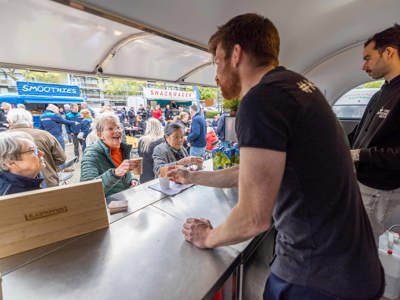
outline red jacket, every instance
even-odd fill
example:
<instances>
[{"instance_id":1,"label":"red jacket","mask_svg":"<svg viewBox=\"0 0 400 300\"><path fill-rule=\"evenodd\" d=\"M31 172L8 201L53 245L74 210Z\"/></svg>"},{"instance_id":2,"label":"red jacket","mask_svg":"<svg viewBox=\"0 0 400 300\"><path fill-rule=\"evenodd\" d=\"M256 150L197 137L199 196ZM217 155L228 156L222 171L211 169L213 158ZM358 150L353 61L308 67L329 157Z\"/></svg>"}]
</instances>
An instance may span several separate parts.
<instances>
[{"instance_id":1,"label":"red jacket","mask_svg":"<svg viewBox=\"0 0 400 300\"><path fill-rule=\"evenodd\" d=\"M218 139L214 131L212 130L206 134L206 149L210 151L214 149L218 141Z\"/></svg>"},{"instance_id":2,"label":"red jacket","mask_svg":"<svg viewBox=\"0 0 400 300\"><path fill-rule=\"evenodd\" d=\"M162 110L160 109L156 110L155 108L152 112L152 116L157 119L159 120L162 115Z\"/></svg>"}]
</instances>

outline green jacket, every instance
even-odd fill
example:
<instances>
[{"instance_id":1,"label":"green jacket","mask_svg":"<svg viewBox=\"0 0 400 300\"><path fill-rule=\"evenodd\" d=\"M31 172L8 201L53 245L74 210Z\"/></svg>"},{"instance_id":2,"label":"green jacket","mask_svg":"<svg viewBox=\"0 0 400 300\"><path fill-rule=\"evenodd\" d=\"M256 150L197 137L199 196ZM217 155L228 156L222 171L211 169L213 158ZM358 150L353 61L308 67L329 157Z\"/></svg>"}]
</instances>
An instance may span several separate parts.
<instances>
[{"instance_id":1,"label":"green jacket","mask_svg":"<svg viewBox=\"0 0 400 300\"><path fill-rule=\"evenodd\" d=\"M116 167L117 167L112 160L110 150L100 139L97 142L87 147L84 153L81 164L81 176L80 181L84 181L101 178L104 191L106 197L131 187L132 176L130 171L123 177L116 176L114 172ZM131 145L121 143L121 147L124 160L130 158Z\"/></svg>"}]
</instances>

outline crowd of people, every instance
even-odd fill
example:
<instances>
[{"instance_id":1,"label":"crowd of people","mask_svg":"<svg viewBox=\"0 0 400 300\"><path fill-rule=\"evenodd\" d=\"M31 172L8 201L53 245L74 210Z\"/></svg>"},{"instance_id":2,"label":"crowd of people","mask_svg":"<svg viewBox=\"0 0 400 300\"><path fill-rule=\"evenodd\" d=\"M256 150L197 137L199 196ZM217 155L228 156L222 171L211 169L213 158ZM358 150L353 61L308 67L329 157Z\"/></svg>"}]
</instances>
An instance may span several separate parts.
<instances>
[{"instance_id":1,"label":"crowd of people","mask_svg":"<svg viewBox=\"0 0 400 300\"><path fill-rule=\"evenodd\" d=\"M127 109L119 107L114 108L109 105L104 105L97 115L86 103L61 105L49 104L40 117L40 125L38 129L33 127L33 118L31 113L23 107L14 108L8 103L2 103L0 110L0 121L2 134L6 135L14 131L25 132L32 137L35 145L40 151L44 166L36 175L44 179L40 187L51 187L59 184L59 173L67 159L65 153L66 143L73 145L75 159L80 162L80 180L84 181L98 178L102 179L104 191L106 197L140 183L144 183L157 177L161 166L166 165L185 165L194 163L199 164L198 158L204 159L206 151L211 151L219 142L211 122L206 122L198 106L194 104L187 110L172 102L163 109L158 105L152 108L141 105ZM143 158L143 170L139 178L133 177L130 171L134 167L130 161L133 152L138 152L139 156ZM137 149L132 149L132 145L127 143L126 135L131 135L133 130L138 139ZM6 169L0 175L1 182ZM5 192L11 193L12 189Z\"/></svg>"},{"instance_id":2,"label":"crowd of people","mask_svg":"<svg viewBox=\"0 0 400 300\"><path fill-rule=\"evenodd\" d=\"M234 18L219 28L209 41L209 47L216 65L216 80L225 99L241 99L236 122L236 132L241 153L240 165L219 171L191 171L181 166L201 165L209 138L212 147L218 134L221 144L227 143L223 134L225 114L208 124L195 103L190 108L189 113L181 109L175 117L172 111L172 103L163 110L158 105L151 110L143 107L114 110L107 105L97 117L88 107L74 105L62 108L50 104L41 117L41 130L32 129L32 116L22 107L13 109L4 102L0 107L0 191L2 195L41 188L55 184L54 169L65 161L63 125L74 146L75 155L79 157L79 144L82 148L81 181L101 178L106 196L139 184L130 172L137 162L130 159L132 146L124 142L124 124L142 128L145 134L139 139L138 150L144 161L141 183L158 176L161 168L168 166L168 178L179 183L191 183L219 187L239 187L239 198L237 204L223 223L214 228L209 220L201 218L188 218L182 228L185 240L200 248L212 248L241 242L267 230L273 225L277 231L274 259L271 263L271 272L265 285L264 299L381 299L385 285L383 269L378 257L376 239L383 232L382 223L392 208L399 204L400 171L400 122L400 26L396 25L374 35L364 45L363 57L365 61L363 68L373 79L384 78L386 83L370 102L360 123L349 136L351 151L345 138L344 133L324 96L313 83L306 78L279 65L279 34L271 20L255 14L245 14ZM93 140L87 143L92 134Z\"/></svg>"}]
</instances>

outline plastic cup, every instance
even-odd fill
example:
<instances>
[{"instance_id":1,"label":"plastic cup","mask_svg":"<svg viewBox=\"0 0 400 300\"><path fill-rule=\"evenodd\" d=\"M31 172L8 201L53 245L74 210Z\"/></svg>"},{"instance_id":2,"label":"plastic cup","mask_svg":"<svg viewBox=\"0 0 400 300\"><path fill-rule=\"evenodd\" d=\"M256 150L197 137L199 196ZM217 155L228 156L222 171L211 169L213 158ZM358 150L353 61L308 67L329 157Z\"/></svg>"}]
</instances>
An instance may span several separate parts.
<instances>
[{"instance_id":1,"label":"plastic cup","mask_svg":"<svg viewBox=\"0 0 400 300\"><path fill-rule=\"evenodd\" d=\"M159 177L159 181L161 189L164 190L169 189L170 185L170 181L168 177Z\"/></svg>"},{"instance_id":2,"label":"plastic cup","mask_svg":"<svg viewBox=\"0 0 400 300\"><path fill-rule=\"evenodd\" d=\"M131 160L134 164L132 171L134 175L138 176L142 174L143 168L143 161L142 157L134 157L136 158L132 158Z\"/></svg>"}]
</instances>

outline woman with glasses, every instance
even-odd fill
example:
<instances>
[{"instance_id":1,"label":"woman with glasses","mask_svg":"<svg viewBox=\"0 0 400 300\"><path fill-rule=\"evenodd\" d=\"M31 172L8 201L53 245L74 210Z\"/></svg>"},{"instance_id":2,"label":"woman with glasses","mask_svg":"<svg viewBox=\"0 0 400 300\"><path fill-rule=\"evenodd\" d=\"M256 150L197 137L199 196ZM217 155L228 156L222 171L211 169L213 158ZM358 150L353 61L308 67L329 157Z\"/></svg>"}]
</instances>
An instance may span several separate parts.
<instances>
[{"instance_id":1,"label":"woman with glasses","mask_svg":"<svg viewBox=\"0 0 400 300\"><path fill-rule=\"evenodd\" d=\"M40 172L45 166L43 158L43 152L39 151L32 138L28 133L13 131L15 132L4 132L0 133L0 195L6 195L15 193L40 189L43 181L43 178Z\"/></svg>"},{"instance_id":2,"label":"woman with glasses","mask_svg":"<svg viewBox=\"0 0 400 300\"><path fill-rule=\"evenodd\" d=\"M160 168L166 166L180 165L183 166L194 165L201 166L203 161L201 157L191 157L183 146L184 138L184 131L182 126L176 123L170 123L165 127L164 134L165 141L154 148L153 155L154 166L153 169L155 175L159 177Z\"/></svg>"},{"instance_id":3,"label":"woman with glasses","mask_svg":"<svg viewBox=\"0 0 400 300\"><path fill-rule=\"evenodd\" d=\"M93 124L93 128L96 132L98 139L95 143L87 147L81 163L81 181L85 181L100 178L102 181L104 191L106 198L113 194L124 190L132 186L137 185L137 181L133 179L130 171L138 166L134 165L140 162L130 160L130 154L132 146L122 142L122 128L118 118L114 113L104 113L95 119L95 123Z\"/></svg>"}]
</instances>

